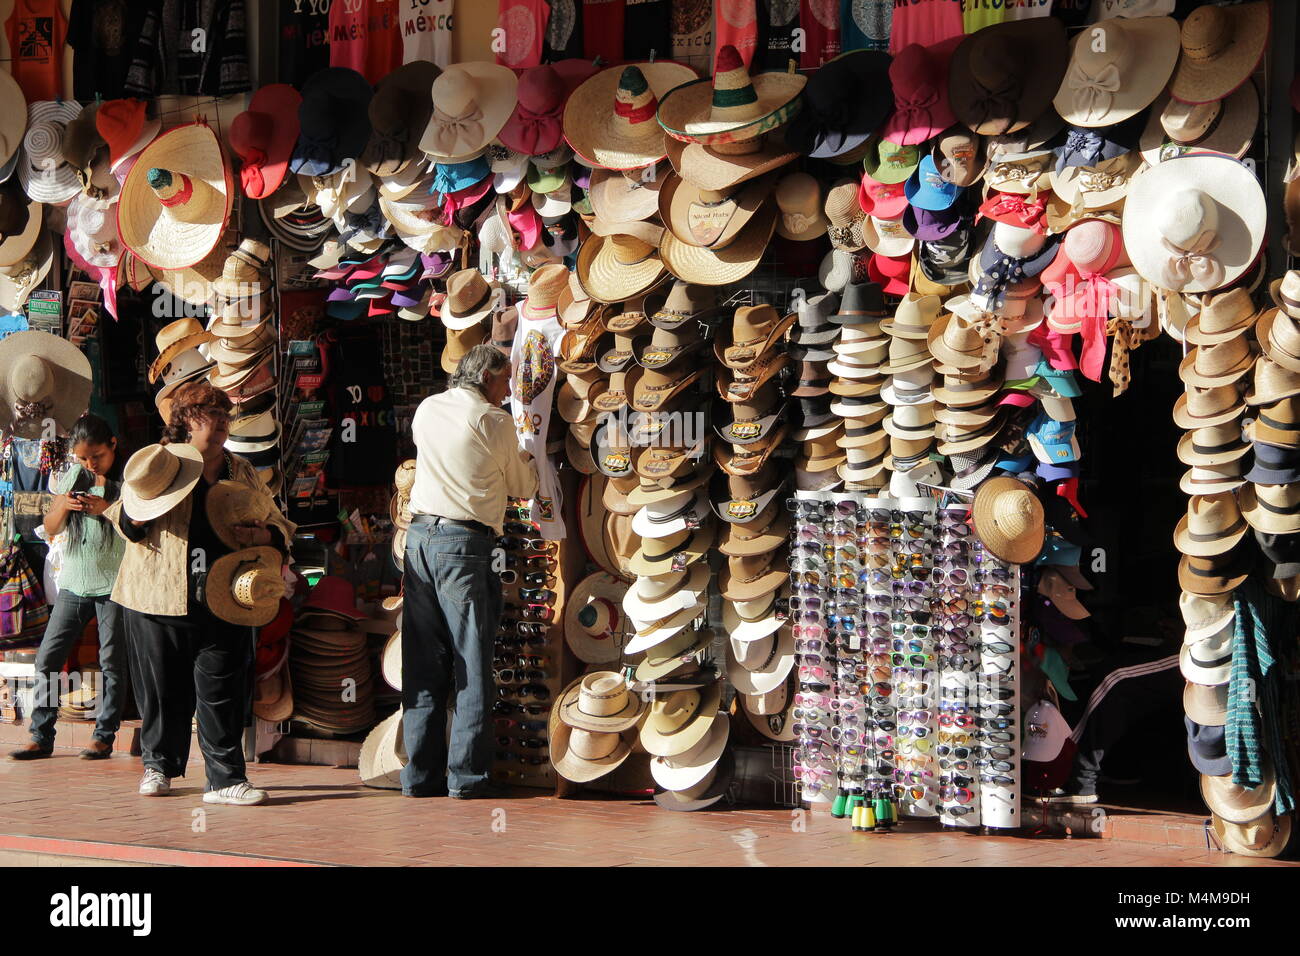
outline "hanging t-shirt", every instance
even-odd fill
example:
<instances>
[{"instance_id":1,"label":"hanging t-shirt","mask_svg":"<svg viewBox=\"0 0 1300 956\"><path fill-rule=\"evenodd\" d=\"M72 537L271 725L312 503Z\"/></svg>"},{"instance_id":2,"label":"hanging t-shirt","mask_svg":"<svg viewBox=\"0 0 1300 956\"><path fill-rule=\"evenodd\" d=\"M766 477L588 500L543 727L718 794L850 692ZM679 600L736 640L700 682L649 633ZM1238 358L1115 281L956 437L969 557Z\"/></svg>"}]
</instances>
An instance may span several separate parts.
<instances>
[{"instance_id":1,"label":"hanging t-shirt","mask_svg":"<svg viewBox=\"0 0 1300 956\"><path fill-rule=\"evenodd\" d=\"M398 0L332 0L329 18L330 66L350 68L360 73L373 85L402 64L402 45L398 22Z\"/></svg>"},{"instance_id":2,"label":"hanging t-shirt","mask_svg":"<svg viewBox=\"0 0 1300 956\"><path fill-rule=\"evenodd\" d=\"M629 61L649 60L653 53L654 59L666 59L672 57L671 14L671 0L625 0L624 21L624 58Z\"/></svg>"},{"instance_id":3,"label":"hanging t-shirt","mask_svg":"<svg viewBox=\"0 0 1300 956\"><path fill-rule=\"evenodd\" d=\"M605 63L618 63L624 61L624 0L583 0L583 34L584 58L591 59L600 56Z\"/></svg>"},{"instance_id":4,"label":"hanging t-shirt","mask_svg":"<svg viewBox=\"0 0 1300 956\"><path fill-rule=\"evenodd\" d=\"M1006 15L1005 20L1017 20L1028 19L1051 15L1053 4L1052 0L1004 0Z\"/></svg>"},{"instance_id":5,"label":"hanging t-shirt","mask_svg":"<svg viewBox=\"0 0 1300 956\"><path fill-rule=\"evenodd\" d=\"M383 339L375 335L372 328L334 329L326 352L327 360L325 388L333 429L330 440L330 455L327 465L331 485L383 485L389 483L395 466L397 443L391 397L384 378L382 357Z\"/></svg>"},{"instance_id":6,"label":"hanging t-shirt","mask_svg":"<svg viewBox=\"0 0 1300 956\"><path fill-rule=\"evenodd\" d=\"M399 27L402 40L402 63L421 61L433 62L443 69L452 63L453 0L406 0L401 6Z\"/></svg>"},{"instance_id":7,"label":"hanging t-shirt","mask_svg":"<svg viewBox=\"0 0 1300 956\"><path fill-rule=\"evenodd\" d=\"M814 69L841 53L839 14L839 0L801 0L799 21L805 37L804 48L800 56L800 67L806 69Z\"/></svg>"},{"instance_id":8,"label":"hanging t-shirt","mask_svg":"<svg viewBox=\"0 0 1300 956\"><path fill-rule=\"evenodd\" d=\"M841 0L841 45L843 51L863 49L882 51L888 51L893 0Z\"/></svg>"},{"instance_id":9,"label":"hanging t-shirt","mask_svg":"<svg viewBox=\"0 0 1300 956\"><path fill-rule=\"evenodd\" d=\"M914 42L929 47L951 37L964 35L963 10L961 0L895 0L891 30L890 52L895 53Z\"/></svg>"},{"instance_id":10,"label":"hanging t-shirt","mask_svg":"<svg viewBox=\"0 0 1300 956\"><path fill-rule=\"evenodd\" d=\"M551 10L544 39L544 61L551 62L573 58L582 58L584 54L582 23L582 7L581 0L550 0Z\"/></svg>"},{"instance_id":11,"label":"hanging t-shirt","mask_svg":"<svg viewBox=\"0 0 1300 956\"><path fill-rule=\"evenodd\" d=\"M1088 20L1092 6L1092 0L1054 0L1051 11L1053 16L1063 21L1067 28L1075 28L1083 26Z\"/></svg>"},{"instance_id":12,"label":"hanging t-shirt","mask_svg":"<svg viewBox=\"0 0 1300 956\"><path fill-rule=\"evenodd\" d=\"M1001 23L1006 19L1006 9L1009 0L962 0L964 28L967 34L974 33L983 28Z\"/></svg>"},{"instance_id":13,"label":"hanging t-shirt","mask_svg":"<svg viewBox=\"0 0 1300 956\"><path fill-rule=\"evenodd\" d=\"M307 78L330 65L329 26L329 0L294 0L293 6L282 13L280 36L279 81L300 88Z\"/></svg>"},{"instance_id":14,"label":"hanging t-shirt","mask_svg":"<svg viewBox=\"0 0 1300 956\"><path fill-rule=\"evenodd\" d=\"M700 67L711 62L713 46L713 17L710 0L671 0L671 37L673 58L689 65Z\"/></svg>"},{"instance_id":15,"label":"hanging t-shirt","mask_svg":"<svg viewBox=\"0 0 1300 956\"><path fill-rule=\"evenodd\" d=\"M714 48L715 52L730 44L740 53L747 69L751 67L758 43L757 0L717 0L714 33L715 41ZM717 72L715 61L711 66L711 72Z\"/></svg>"},{"instance_id":16,"label":"hanging t-shirt","mask_svg":"<svg viewBox=\"0 0 1300 956\"><path fill-rule=\"evenodd\" d=\"M545 0L499 0L498 28L505 47L496 53L496 63L520 70L540 64L546 23L549 13L549 7Z\"/></svg>"},{"instance_id":17,"label":"hanging t-shirt","mask_svg":"<svg viewBox=\"0 0 1300 956\"><path fill-rule=\"evenodd\" d=\"M67 44L74 51L73 66L74 98L83 101L94 100L97 93L104 100L123 97L125 79L134 49L133 39L139 34L140 10L126 0L73 0L68 23Z\"/></svg>"},{"instance_id":18,"label":"hanging t-shirt","mask_svg":"<svg viewBox=\"0 0 1300 956\"><path fill-rule=\"evenodd\" d=\"M10 51L12 76L21 88L28 102L62 99L62 53L67 41L67 24L61 9L60 0L15 0L13 10L5 26Z\"/></svg>"},{"instance_id":19,"label":"hanging t-shirt","mask_svg":"<svg viewBox=\"0 0 1300 956\"><path fill-rule=\"evenodd\" d=\"M512 416L521 448L533 455L539 478L538 490L531 506L530 517L538 524L540 537L547 540L561 540L567 537L562 515L563 501L555 466L546 451L547 441L557 377L555 358L565 331L552 308L538 317L529 317L526 308L521 304L511 355L513 370L510 399Z\"/></svg>"},{"instance_id":20,"label":"hanging t-shirt","mask_svg":"<svg viewBox=\"0 0 1300 956\"><path fill-rule=\"evenodd\" d=\"M799 26L799 0L758 0L765 8L765 15L760 18L763 25L763 41L761 48L762 70L785 70L790 59L798 60L801 56L793 50L793 43Z\"/></svg>"}]
</instances>

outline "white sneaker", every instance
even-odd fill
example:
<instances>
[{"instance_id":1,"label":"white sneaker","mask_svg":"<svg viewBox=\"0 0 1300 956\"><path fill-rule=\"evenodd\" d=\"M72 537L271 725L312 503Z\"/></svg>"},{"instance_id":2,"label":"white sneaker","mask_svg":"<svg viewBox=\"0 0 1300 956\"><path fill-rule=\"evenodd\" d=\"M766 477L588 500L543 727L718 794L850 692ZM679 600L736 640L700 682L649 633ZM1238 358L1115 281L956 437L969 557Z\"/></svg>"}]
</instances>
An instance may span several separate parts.
<instances>
[{"instance_id":1,"label":"white sneaker","mask_svg":"<svg viewBox=\"0 0 1300 956\"><path fill-rule=\"evenodd\" d=\"M241 782L221 789L209 791L204 794L203 803L242 806L250 806L260 804L267 800L268 796L266 791L254 788L248 782Z\"/></svg>"},{"instance_id":2,"label":"white sneaker","mask_svg":"<svg viewBox=\"0 0 1300 956\"><path fill-rule=\"evenodd\" d=\"M148 768L145 772L138 790L140 795L149 796L161 796L170 794L170 781L165 775L153 768Z\"/></svg>"}]
</instances>

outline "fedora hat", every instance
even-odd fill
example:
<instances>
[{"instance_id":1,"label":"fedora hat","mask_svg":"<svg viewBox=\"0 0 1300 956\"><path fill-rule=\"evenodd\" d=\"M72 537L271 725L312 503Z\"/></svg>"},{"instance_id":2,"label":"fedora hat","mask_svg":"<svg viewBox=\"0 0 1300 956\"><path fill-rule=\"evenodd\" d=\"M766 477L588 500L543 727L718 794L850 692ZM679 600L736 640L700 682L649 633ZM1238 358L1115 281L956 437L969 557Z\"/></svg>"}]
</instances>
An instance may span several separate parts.
<instances>
[{"instance_id":1,"label":"fedora hat","mask_svg":"<svg viewBox=\"0 0 1300 956\"><path fill-rule=\"evenodd\" d=\"M1236 549L1226 554L1211 558L1183 555L1179 565L1179 585L1185 591L1199 595L1211 596L1230 592L1240 585L1249 575L1252 563L1248 552L1243 549Z\"/></svg>"},{"instance_id":2,"label":"fedora hat","mask_svg":"<svg viewBox=\"0 0 1300 956\"><path fill-rule=\"evenodd\" d=\"M25 437L35 437L43 434L45 418L53 419L61 430L66 432L87 408L91 394L91 367L88 359L74 343L45 331L29 330L12 333L0 340L0 427Z\"/></svg>"},{"instance_id":3,"label":"fedora hat","mask_svg":"<svg viewBox=\"0 0 1300 956\"><path fill-rule=\"evenodd\" d=\"M665 619L686 608L698 605L704 598L704 592L708 589L711 573L707 562L697 562L684 569L654 576L639 575L632 584L626 588L622 601L623 611L634 621L656 621Z\"/></svg>"},{"instance_id":4,"label":"fedora hat","mask_svg":"<svg viewBox=\"0 0 1300 956\"><path fill-rule=\"evenodd\" d=\"M1224 385L1205 387L1189 384L1175 402L1173 419L1179 427L1189 430L1223 424L1237 419L1246 407L1238 384L1232 383Z\"/></svg>"},{"instance_id":5,"label":"fedora hat","mask_svg":"<svg viewBox=\"0 0 1300 956\"><path fill-rule=\"evenodd\" d=\"M1263 192L1252 172L1233 159L1214 155L1189 155L1177 157L1145 170L1130 186L1123 223L1125 247L1136 271L1155 286L1185 293L1213 291L1235 282L1253 264L1262 245L1267 216Z\"/></svg>"},{"instance_id":6,"label":"fedora hat","mask_svg":"<svg viewBox=\"0 0 1300 956\"><path fill-rule=\"evenodd\" d=\"M239 625L259 627L268 623L277 616L286 587L281 574L282 555L273 547L255 547L240 550L218 558L209 569L204 590L209 609L220 619Z\"/></svg>"},{"instance_id":7,"label":"fedora hat","mask_svg":"<svg viewBox=\"0 0 1300 956\"><path fill-rule=\"evenodd\" d=\"M777 209L774 203L766 201L740 230L734 239L723 248L701 247L682 242L670 229L664 232L660 247L663 262L675 277L689 283L711 286L726 285L740 281L754 271L766 250L776 223Z\"/></svg>"},{"instance_id":8,"label":"fedora hat","mask_svg":"<svg viewBox=\"0 0 1300 956\"><path fill-rule=\"evenodd\" d=\"M829 224L823 211L821 188L817 180L806 173L797 172L786 175L776 184L774 195L780 214L776 227L777 234L783 238L798 242L817 240Z\"/></svg>"},{"instance_id":9,"label":"fedora hat","mask_svg":"<svg viewBox=\"0 0 1300 956\"><path fill-rule=\"evenodd\" d=\"M646 717L639 730L640 743L648 753L658 757L671 757L680 756L698 745L710 732L712 725L718 716L722 690L721 681L714 680L699 688L683 688L654 699L649 706Z\"/></svg>"},{"instance_id":10,"label":"fedora hat","mask_svg":"<svg viewBox=\"0 0 1300 956\"><path fill-rule=\"evenodd\" d=\"M933 360L925 339L916 339L893 336L889 345L889 360L878 368L878 374L894 375L918 369L931 364Z\"/></svg>"},{"instance_id":11,"label":"fedora hat","mask_svg":"<svg viewBox=\"0 0 1300 956\"><path fill-rule=\"evenodd\" d=\"M1012 477L998 477L987 480L977 488L972 508L972 519L977 537L989 551L1001 560L1016 564L1023 564L1032 561L1042 549L1045 536L1045 521L1043 507L1032 491L1023 483Z\"/></svg>"},{"instance_id":12,"label":"fedora hat","mask_svg":"<svg viewBox=\"0 0 1300 956\"><path fill-rule=\"evenodd\" d=\"M1278 446L1263 442L1255 442L1252 447L1254 454L1254 462L1249 472L1244 476L1245 480L1269 484L1284 484L1300 481L1300 450L1283 446Z\"/></svg>"},{"instance_id":13,"label":"fedora hat","mask_svg":"<svg viewBox=\"0 0 1300 956\"><path fill-rule=\"evenodd\" d=\"M639 681L647 683L660 680L683 669L694 666L696 660L707 652L715 637L713 631L707 628L696 630L684 629L673 637L647 650L641 662L637 665L634 676Z\"/></svg>"},{"instance_id":14,"label":"fedora hat","mask_svg":"<svg viewBox=\"0 0 1300 956\"><path fill-rule=\"evenodd\" d=\"M1277 308L1268 310L1260 314L1256 330L1256 338L1263 350L1270 360L1291 373L1300 374L1300 327L1292 316L1284 309Z\"/></svg>"},{"instance_id":15,"label":"fedora hat","mask_svg":"<svg viewBox=\"0 0 1300 956\"><path fill-rule=\"evenodd\" d=\"M1215 344L1244 333L1254 325L1258 315L1252 303L1249 291L1245 288L1237 287L1221 294L1204 296L1199 313L1188 322L1184 332L1185 339L1195 345ZM1261 343L1267 340L1260 338Z\"/></svg>"},{"instance_id":16,"label":"fedora hat","mask_svg":"<svg viewBox=\"0 0 1300 956\"><path fill-rule=\"evenodd\" d=\"M1065 27L1060 21L1050 17L1010 21L990 26L966 37L953 52L949 67L949 97L952 110L961 123L979 135L999 135L1022 130L1048 110L1065 74L1069 58Z\"/></svg>"},{"instance_id":17,"label":"fedora hat","mask_svg":"<svg viewBox=\"0 0 1300 956\"><path fill-rule=\"evenodd\" d=\"M578 659L588 664L603 664L618 661L622 653L622 636L625 629L620 608L627 588L626 583L608 574L598 572L584 578L576 585L565 603L564 616L564 631L567 644Z\"/></svg>"},{"instance_id":18,"label":"fedora hat","mask_svg":"<svg viewBox=\"0 0 1300 956\"><path fill-rule=\"evenodd\" d=\"M128 517L137 522L150 521L167 513L188 496L201 476L202 470L202 456L194 446L187 444L158 445L154 444L141 449L132 455L124 469L121 495L124 510Z\"/></svg>"},{"instance_id":19,"label":"fedora hat","mask_svg":"<svg viewBox=\"0 0 1300 956\"><path fill-rule=\"evenodd\" d=\"M789 123L784 135L790 147L813 158L829 158L843 157L863 148L872 134L880 128L895 105L889 71L891 59L884 51L853 50L832 58L813 71L803 91L803 105Z\"/></svg>"},{"instance_id":20,"label":"fedora hat","mask_svg":"<svg viewBox=\"0 0 1300 956\"><path fill-rule=\"evenodd\" d=\"M776 563L775 551L751 556L729 557L727 567L719 572L719 586L723 598L733 601L753 600L778 589L788 577L788 572Z\"/></svg>"},{"instance_id":21,"label":"fedora hat","mask_svg":"<svg viewBox=\"0 0 1300 956\"><path fill-rule=\"evenodd\" d=\"M1247 481L1243 473L1243 462L1240 458L1217 464L1194 464L1180 479L1180 490L1189 495L1203 495L1234 491L1240 487Z\"/></svg>"},{"instance_id":22,"label":"fedora hat","mask_svg":"<svg viewBox=\"0 0 1300 956\"><path fill-rule=\"evenodd\" d=\"M744 642L729 640L727 650L727 678L739 693L748 694L766 693L783 684L795 665L795 644L792 628L784 627L775 632L759 639Z\"/></svg>"},{"instance_id":23,"label":"fedora hat","mask_svg":"<svg viewBox=\"0 0 1300 956\"><path fill-rule=\"evenodd\" d=\"M1212 495L1194 496L1189 501L1186 515L1180 519L1174 534L1175 545L1183 554L1199 557L1215 557L1231 551L1242 539L1249 529L1235 498L1230 492Z\"/></svg>"},{"instance_id":24,"label":"fedora hat","mask_svg":"<svg viewBox=\"0 0 1300 956\"><path fill-rule=\"evenodd\" d=\"M1253 412L1253 417L1247 419L1243 430L1247 438L1254 442L1261 442L1281 447L1292 448L1300 447L1300 401L1293 395L1271 404L1256 408Z\"/></svg>"},{"instance_id":25,"label":"fedora hat","mask_svg":"<svg viewBox=\"0 0 1300 956\"><path fill-rule=\"evenodd\" d=\"M240 182L245 195L252 199L263 199L274 193L284 181L299 133L299 110L302 100L301 94L292 85L277 83L264 86L254 92L247 108L232 120L227 134L232 152L240 159Z\"/></svg>"},{"instance_id":26,"label":"fedora hat","mask_svg":"<svg viewBox=\"0 0 1300 956\"><path fill-rule=\"evenodd\" d=\"M991 343L982 330L951 313L943 314L932 326L926 339L929 349L936 360L951 368L967 371L984 371L991 367L996 356L992 354Z\"/></svg>"},{"instance_id":27,"label":"fedora hat","mask_svg":"<svg viewBox=\"0 0 1300 956\"><path fill-rule=\"evenodd\" d=\"M236 526L265 521L278 510L274 500L269 494L259 492L240 482L221 480L209 489L206 500L206 513L213 531L226 547L237 550L242 547L236 539L234 532Z\"/></svg>"},{"instance_id":28,"label":"fedora hat","mask_svg":"<svg viewBox=\"0 0 1300 956\"><path fill-rule=\"evenodd\" d=\"M630 235L620 234L607 237L592 235L579 248L576 270L581 286L594 301L607 303L621 302L649 291L665 278L666 267L658 249L649 243Z\"/></svg>"},{"instance_id":29,"label":"fedora hat","mask_svg":"<svg viewBox=\"0 0 1300 956\"><path fill-rule=\"evenodd\" d=\"M1276 816L1270 813L1246 824L1234 824L1215 815L1212 826L1221 846L1238 855L1262 858L1273 858L1281 854L1289 846L1292 830L1291 814Z\"/></svg>"},{"instance_id":30,"label":"fedora hat","mask_svg":"<svg viewBox=\"0 0 1300 956\"><path fill-rule=\"evenodd\" d=\"M447 297L440 312L440 319L446 328L461 331L478 324L494 310L501 287L497 282L489 283L477 269L467 269L455 273L446 280Z\"/></svg>"},{"instance_id":31,"label":"fedora hat","mask_svg":"<svg viewBox=\"0 0 1300 956\"><path fill-rule=\"evenodd\" d=\"M608 732L616 733L635 727L645 714L646 702L639 695L632 693L622 675L611 671L599 671L585 675L567 688L557 699L555 707L562 722L572 727L599 733Z\"/></svg>"},{"instance_id":32,"label":"fedora hat","mask_svg":"<svg viewBox=\"0 0 1300 956\"><path fill-rule=\"evenodd\" d=\"M1170 17L1143 17L1102 20L1093 29L1080 32L1072 41L1068 70L1053 101L1057 111L1067 123L1083 127L1109 127L1133 117L1150 105L1165 87L1179 59L1179 24Z\"/></svg>"},{"instance_id":33,"label":"fedora hat","mask_svg":"<svg viewBox=\"0 0 1300 956\"><path fill-rule=\"evenodd\" d=\"M1221 726L1226 723L1228 704L1228 684L1210 686L1186 682L1183 698L1184 710L1193 721L1201 725Z\"/></svg>"},{"instance_id":34,"label":"fedora hat","mask_svg":"<svg viewBox=\"0 0 1300 956\"><path fill-rule=\"evenodd\" d=\"M683 753L671 756L654 756L650 762L651 774L658 785L669 791L682 791L695 786L705 779L722 758L729 736L729 719L725 713L719 713L711 722L705 735L697 744Z\"/></svg>"},{"instance_id":35,"label":"fedora hat","mask_svg":"<svg viewBox=\"0 0 1300 956\"><path fill-rule=\"evenodd\" d=\"M1201 794L1206 804L1217 817L1230 824L1243 826L1270 814L1276 797L1276 785L1273 774L1267 766L1260 783L1253 787L1245 787L1234 783L1231 776L1202 775L1200 785Z\"/></svg>"},{"instance_id":36,"label":"fedora hat","mask_svg":"<svg viewBox=\"0 0 1300 956\"><path fill-rule=\"evenodd\" d=\"M26 106L25 132L18 132L18 124L10 119L8 130L22 135L22 149L18 156L16 171L19 182L30 197L37 202L57 204L71 199L80 189L77 172L64 156L64 141L68 127L81 113L82 107L74 101L34 101ZM11 100L11 109L18 104Z\"/></svg>"},{"instance_id":37,"label":"fedora hat","mask_svg":"<svg viewBox=\"0 0 1300 956\"><path fill-rule=\"evenodd\" d=\"M879 328L883 321L890 313L884 301L882 285L874 281L850 281L845 284L838 308L828 316L830 322L840 325L858 325Z\"/></svg>"},{"instance_id":38,"label":"fedora hat","mask_svg":"<svg viewBox=\"0 0 1300 956\"><path fill-rule=\"evenodd\" d=\"M1249 525L1259 531L1275 534L1291 534L1300 532L1300 485L1289 484L1275 485L1250 483L1243 486L1239 491L1241 515Z\"/></svg>"},{"instance_id":39,"label":"fedora hat","mask_svg":"<svg viewBox=\"0 0 1300 956\"><path fill-rule=\"evenodd\" d=\"M586 80L573 91L564 107L563 122L564 137L577 156L591 166L618 170L643 168L662 160L668 152L664 130L655 119L659 104L670 90L699 77L690 67L670 61L658 61L653 63L635 63L603 70Z\"/></svg>"},{"instance_id":40,"label":"fedora hat","mask_svg":"<svg viewBox=\"0 0 1300 956\"><path fill-rule=\"evenodd\" d=\"M1193 10L1183 22L1180 35L1182 52L1169 84L1169 92L1175 98L1191 103L1200 103L1223 99L1249 79L1267 49L1270 32L1270 6L1264 2L1250 2L1229 9L1205 6Z\"/></svg>"},{"instance_id":41,"label":"fedora hat","mask_svg":"<svg viewBox=\"0 0 1300 956\"><path fill-rule=\"evenodd\" d=\"M1291 371L1272 360L1266 352L1255 360L1252 384L1246 395L1246 404L1250 406L1271 405L1300 392L1300 374Z\"/></svg>"},{"instance_id":42,"label":"fedora hat","mask_svg":"<svg viewBox=\"0 0 1300 956\"><path fill-rule=\"evenodd\" d=\"M1242 440L1240 423L1234 419L1216 425L1198 427L1181 437L1177 450L1179 460L1186 464L1196 466L1217 466L1243 458L1250 446Z\"/></svg>"},{"instance_id":43,"label":"fedora hat","mask_svg":"<svg viewBox=\"0 0 1300 956\"><path fill-rule=\"evenodd\" d=\"M1237 336L1226 340L1196 347L1180 362L1179 375L1186 384L1204 387L1213 387L1235 383L1247 374L1256 360L1247 336Z\"/></svg>"},{"instance_id":44,"label":"fedora hat","mask_svg":"<svg viewBox=\"0 0 1300 956\"><path fill-rule=\"evenodd\" d=\"M1224 99L1195 104L1176 99L1164 93L1152 107L1138 144L1144 159L1150 166L1173 157L1189 153L1216 153L1240 159L1250 150L1259 120L1259 95L1252 82L1247 82Z\"/></svg>"},{"instance_id":45,"label":"fedora hat","mask_svg":"<svg viewBox=\"0 0 1300 956\"><path fill-rule=\"evenodd\" d=\"M799 96L807 81L806 77L798 73L773 71L751 77L742 58L734 46L724 45L716 53L713 78L684 82L661 97L657 115L660 125L675 139L715 146L754 138L785 123L800 108Z\"/></svg>"},{"instance_id":46,"label":"fedora hat","mask_svg":"<svg viewBox=\"0 0 1300 956\"><path fill-rule=\"evenodd\" d=\"M1300 270L1289 270L1281 277L1271 282L1269 287L1270 295L1275 305L1293 318L1300 318Z\"/></svg>"},{"instance_id":47,"label":"fedora hat","mask_svg":"<svg viewBox=\"0 0 1300 956\"><path fill-rule=\"evenodd\" d=\"M421 150L441 163L460 163L478 156L504 127L516 106L517 76L508 67L493 63L475 61L448 66L433 80L430 90L433 107L419 144Z\"/></svg>"},{"instance_id":48,"label":"fedora hat","mask_svg":"<svg viewBox=\"0 0 1300 956\"><path fill-rule=\"evenodd\" d=\"M910 293L901 300L892 317L881 321L880 330L896 338L915 339L923 340L929 338L932 329L939 316L941 303L938 295L921 295Z\"/></svg>"},{"instance_id":49,"label":"fedora hat","mask_svg":"<svg viewBox=\"0 0 1300 956\"><path fill-rule=\"evenodd\" d=\"M1180 611L1185 625L1185 641L1191 642L1218 633L1235 618L1235 607L1231 598L1226 595L1210 598L1184 592L1180 595L1179 602ZM1197 720L1203 724L1214 724L1214 720Z\"/></svg>"},{"instance_id":50,"label":"fedora hat","mask_svg":"<svg viewBox=\"0 0 1300 956\"><path fill-rule=\"evenodd\" d=\"M231 175L221 144L212 129L202 122L183 125L161 134L143 150L126 176L118 203L118 224L123 245L150 267L177 271L198 264L215 250L228 221L233 198Z\"/></svg>"}]
</instances>

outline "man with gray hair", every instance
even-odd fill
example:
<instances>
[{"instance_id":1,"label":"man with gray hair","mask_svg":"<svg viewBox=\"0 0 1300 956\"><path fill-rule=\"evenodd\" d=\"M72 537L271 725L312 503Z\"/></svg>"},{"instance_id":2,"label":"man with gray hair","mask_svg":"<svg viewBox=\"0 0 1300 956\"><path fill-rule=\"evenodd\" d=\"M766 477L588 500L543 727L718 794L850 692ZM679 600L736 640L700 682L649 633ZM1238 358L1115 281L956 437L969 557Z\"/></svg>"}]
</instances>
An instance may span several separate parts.
<instances>
[{"instance_id":1,"label":"man with gray hair","mask_svg":"<svg viewBox=\"0 0 1300 956\"><path fill-rule=\"evenodd\" d=\"M401 775L404 795L416 797L449 795L464 799L493 795L495 789L489 781L492 752L493 657L495 637L502 611L501 585L491 561L496 536L502 534L507 497L531 498L539 481L530 456L520 450L510 414L499 406L509 392L511 363L492 345L474 346L461 360L445 391L422 400L411 423L416 449L416 476L411 495L412 522L406 539L402 640L403 735L408 762ZM446 708L454 680L455 706L449 749L446 730Z\"/></svg>"}]
</instances>

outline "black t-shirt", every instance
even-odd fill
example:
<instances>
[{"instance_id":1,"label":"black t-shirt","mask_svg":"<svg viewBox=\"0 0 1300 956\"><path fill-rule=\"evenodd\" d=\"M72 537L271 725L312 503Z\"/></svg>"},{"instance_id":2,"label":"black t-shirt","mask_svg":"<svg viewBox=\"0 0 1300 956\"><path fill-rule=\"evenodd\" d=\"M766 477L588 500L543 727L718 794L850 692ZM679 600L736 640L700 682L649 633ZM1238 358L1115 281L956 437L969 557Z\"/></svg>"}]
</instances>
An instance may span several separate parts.
<instances>
[{"instance_id":1,"label":"black t-shirt","mask_svg":"<svg viewBox=\"0 0 1300 956\"><path fill-rule=\"evenodd\" d=\"M328 19L329 3L324 0L289 0L288 8L282 12L280 21L279 68L279 82L287 83L299 88L314 73L329 67Z\"/></svg>"},{"instance_id":2,"label":"black t-shirt","mask_svg":"<svg viewBox=\"0 0 1300 956\"><path fill-rule=\"evenodd\" d=\"M327 467L331 485L368 486L390 484L396 463L397 441L393 422L392 401L383 373L382 340L372 328L360 327L332 331L334 341L329 345L326 389L333 425Z\"/></svg>"},{"instance_id":3,"label":"black t-shirt","mask_svg":"<svg viewBox=\"0 0 1300 956\"><path fill-rule=\"evenodd\" d=\"M67 43L74 51L73 82L75 99L92 102L97 94L105 100L123 97L126 75L136 48L142 16L138 5L125 0L73 0L67 27Z\"/></svg>"},{"instance_id":4,"label":"black t-shirt","mask_svg":"<svg viewBox=\"0 0 1300 956\"><path fill-rule=\"evenodd\" d=\"M671 0L625 0L624 19L625 40L624 45L624 58L628 61L649 60L652 50L656 59L667 59L672 56L671 21Z\"/></svg>"},{"instance_id":5,"label":"black t-shirt","mask_svg":"<svg viewBox=\"0 0 1300 956\"><path fill-rule=\"evenodd\" d=\"M758 35L758 44L751 73L763 70L785 70L790 59L799 60L800 55L792 51L793 41L799 26L799 15L800 5L798 0L756 0Z\"/></svg>"},{"instance_id":6,"label":"black t-shirt","mask_svg":"<svg viewBox=\"0 0 1300 956\"><path fill-rule=\"evenodd\" d=\"M572 58L583 58L584 54L581 0L550 0L551 11L548 19L543 48L543 62L552 62Z\"/></svg>"}]
</instances>

